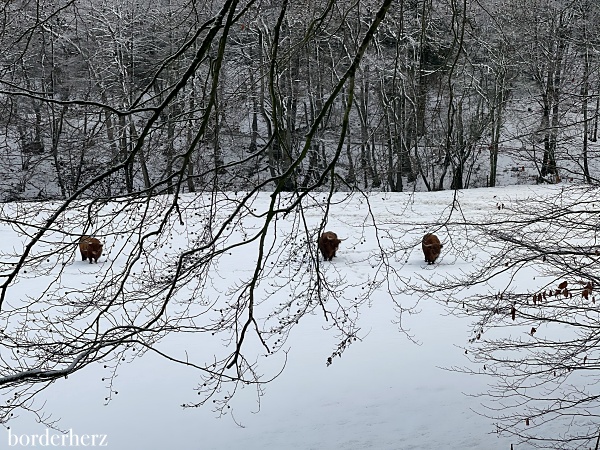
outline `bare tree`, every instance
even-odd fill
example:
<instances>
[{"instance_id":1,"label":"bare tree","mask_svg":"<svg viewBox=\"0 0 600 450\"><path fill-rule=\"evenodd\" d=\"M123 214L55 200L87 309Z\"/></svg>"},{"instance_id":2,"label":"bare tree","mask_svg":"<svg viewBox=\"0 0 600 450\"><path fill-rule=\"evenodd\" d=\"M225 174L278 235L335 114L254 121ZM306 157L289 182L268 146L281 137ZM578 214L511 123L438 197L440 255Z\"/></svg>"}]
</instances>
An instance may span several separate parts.
<instances>
[{"instance_id":1,"label":"bare tree","mask_svg":"<svg viewBox=\"0 0 600 450\"><path fill-rule=\"evenodd\" d=\"M345 302L336 287L340 280L328 278L312 244L328 219L329 202L339 180L336 171L348 133L357 73L366 51L393 1L381 1L359 36L349 64L324 95L320 108L309 122L303 138L280 171L242 194L206 189L204 194L183 195L191 175L197 180L215 179L218 170L238 167L254 155L229 162L206 164L193 174L188 168L200 143L209 134L224 95L220 85L231 33L253 9L255 1L226 0L214 15L188 29L183 40L163 60L137 95L108 95L91 100L75 98L66 101L33 93L16 84L12 95L27 96L48 105L89 106L117 120L112 124L127 141L127 151L86 181L63 201L42 205L3 204L0 219L26 239L21 249L3 251L0 292L0 320L2 324L0 385L11 400L2 406L0 420L5 424L15 411L23 409L35 412L44 423L53 424L36 402L36 396L52 383L100 361L112 372L107 381L112 396L112 380L122 363L150 352L199 370L198 397L187 404L194 407L210 402L218 410L225 410L238 385L250 384L259 388L269 380L262 379L256 355L280 352L287 335L306 314L319 311L338 333L339 345L332 358L340 354L356 338L355 307L367 301L373 287ZM89 199L85 193L129 168L158 136L176 139L167 128L174 117L187 122L194 116L196 128L172 147L172 165L161 174L154 174L150 185L138 190L138 195ZM304 190L286 193L297 169L309 159L314 138L344 89L347 98L334 152ZM80 234L96 234L105 241L110 254L104 274L83 286L66 286L61 275L69 264ZM220 299L211 295L210 278L227 255L243 246L251 246L256 256L251 272ZM197 333L210 341L226 339L222 354L194 358L164 352L159 342L171 333ZM276 89L277 53L295 48L276 34L271 43L270 79L274 129L284 131L278 120L286 119L283 94ZM274 302L265 312L262 308L280 287L274 272L282 266L289 270L282 283L291 284L295 297L285 302ZM13 291L32 274L47 277L44 289L22 295ZM335 2L329 2L312 16L307 30L325 29ZM202 106L184 100L185 94L203 73L206 88ZM188 234L183 249L169 249L167 244L174 234L186 236L186 225L201 223L199 234ZM258 191L272 187L267 208L258 212L252 205ZM280 28L286 22L289 4L285 1L274 7ZM306 222L305 208L322 208L318 225ZM314 201L311 193L324 184L328 190L325 201ZM292 230L280 237L278 224L285 218L292 222ZM113 266L118 258L125 261L121 270ZM135 122L135 133L130 133L130 123ZM259 343L258 351L251 342Z\"/></svg>"},{"instance_id":2,"label":"bare tree","mask_svg":"<svg viewBox=\"0 0 600 450\"><path fill-rule=\"evenodd\" d=\"M465 353L476 369L455 367L450 369L490 378L491 387L482 396L483 408L478 412L493 419L498 433L514 436L517 440L535 448L593 448L599 437L600 403L595 387L598 381L598 282L598 256L600 252L597 222L599 196L597 187L574 187L550 190L544 195L528 196L524 194L512 199L500 199L496 208L484 218L464 217L447 223L449 235L466 238L461 244L464 257L478 262L472 272L419 287L430 295L434 293L455 314L472 318L472 337L464 343Z\"/></svg>"}]
</instances>

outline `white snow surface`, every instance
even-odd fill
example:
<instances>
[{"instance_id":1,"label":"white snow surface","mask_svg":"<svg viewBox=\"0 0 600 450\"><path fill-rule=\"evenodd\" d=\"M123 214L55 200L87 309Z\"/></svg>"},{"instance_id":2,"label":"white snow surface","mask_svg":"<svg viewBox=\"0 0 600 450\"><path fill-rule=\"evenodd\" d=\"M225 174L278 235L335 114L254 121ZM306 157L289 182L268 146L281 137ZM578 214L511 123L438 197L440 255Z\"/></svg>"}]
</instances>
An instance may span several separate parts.
<instances>
[{"instance_id":1,"label":"white snow surface","mask_svg":"<svg viewBox=\"0 0 600 450\"><path fill-rule=\"evenodd\" d=\"M452 366L470 366L463 349L471 335L470 320L454 317L433 299L399 294L393 300L408 307L416 306L416 314L402 315L402 326L412 338L399 331L398 313L384 288L374 293L370 307L363 308L359 320L361 341L354 343L328 367L325 362L337 343L321 314L304 317L284 346L288 351L283 373L268 385L259 400L252 388L239 390L232 403L231 413L219 418L209 407L183 409L180 404L195 400L198 373L149 354L121 367L112 387L119 392L106 404L108 388L102 379L107 373L99 363L55 383L44 392L45 411L60 419L59 426L78 435L106 434L109 450L152 449L202 450L217 449L379 449L465 449L509 450L512 442L506 437L496 434L492 420L483 416L482 393L486 391L490 379L446 370ZM452 199L457 195L463 215L473 218L491 214L509 214L497 209L498 201L508 205L517 197L546 195L558 187L511 186L458 192L371 194L368 199L376 222L391 233L399 223L414 223L426 233L447 217ZM341 202L332 205L327 228L346 238L333 261L325 263L325 273L357 281L374 276L369 256L378 252L372 228L364 227L367 203L358 195L345 200L343 194L335 194ZM420 236L414 235L414 251L397 257L401 275L411 279L437 277L470 269L471 257L460 252L460 236L444 248L436 264L427 266L420 249ZM248 246L220 264L220 273L212 281L217 291L225 292L241 273L247 274L255 259L255 246ZM93 277L95 272L104 270L108 262L119 265L116 243L108 242L99 264L91 266L74 255L63 276L65 283ZM168 337L161 345L177 347L210 360L216 350L200 336L184 335ZM46 427L36 423L31 415L23 414L10 423L10 433L18 436L45 433ZM261 371L267 376L277 373L285 361L283 352L261 360ZM0 239L4 242L19 241L13 230L0 228ZM262 193L255 201L256 209L265 209L270 197ZM45 278L27 280L27 290L39 290ZM315 228L323 217L316 208L307 216ZM7 448L8 430L1 430L0 448ZM438 234L444 243L449 240L441 229ZM514 450L528 447L514 444Z\"/></svg>"}]
</instances>

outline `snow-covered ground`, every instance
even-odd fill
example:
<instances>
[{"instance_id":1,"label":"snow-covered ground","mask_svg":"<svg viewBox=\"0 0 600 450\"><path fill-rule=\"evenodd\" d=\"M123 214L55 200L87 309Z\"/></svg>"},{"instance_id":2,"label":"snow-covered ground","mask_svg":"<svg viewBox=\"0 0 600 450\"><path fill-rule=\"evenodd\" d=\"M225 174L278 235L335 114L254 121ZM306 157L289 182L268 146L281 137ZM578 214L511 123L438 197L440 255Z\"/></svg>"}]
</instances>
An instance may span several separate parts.
<instances>
[{"instance_id":1,"label":"snow-covered ground","mask_svg":"<svg viewBox=\"0 0 600 450\"><path fill-rule=\"evenodd\" d=\"M122 366L112 388L119 392L106 404L106 370L99 363L53 384L44 392L45 411L60 419L59 427L79 435L105 434L110 450L146 449L320 449L474 449L527 449L495 433L493 422L480 414L485 411L479 394L486 391L488 379L447 370L451 366L470 366L463 349L471 335L470 320L449 315L443 306L431 299L399 292L392 300L406 307L415 307L416 314L403 314L400 333L397 313L388 291L382 287L373 294L371 304L359 311L360 341L353 344L329 366L325 364L336 343L334 334L327 330L321 314L305 316L284 345L288 356L282 374L268 385L259 400L251 387L237 392L230 413L218 419L210 407L183 409L180 404L193 400L198 373L175 365L150 354ZM412 224L406 240L414 239L414 250L395 258L401 276L411 280L456 274L469 269L475 255L462 246L463 236L447 237L443 228L436 232L446 244L436 265L426 266L418 244L423 233L433 229L450 214L449 206L456 195L461 208L452 213L472 218L511 213L497 208L499 202L509 205L513 198L550 193L559 187L512 186L492 189L476 189L459 192L373 194L368 198L375 222L390 235L403 233L402 227ZM325 274L355 281L379 276L372 271L378 248L372 227L365 223L367 204L359 195L332 205L328 227L346 238L333 262L325 264ZM106 251L98 266L91 266L74 257L64 269L64 285L75 284L120 263L116 241L107 240ZM252 246L221 260L219 276L213 279L214 289L224 293L255 260ZM210 359L217 350L200 336L169 336L161 345L174 347ZM31 415L24 414L10 423L12 437L45 433L47 428L36 423ZM262 374L274 375L284 363L283 352L261 362ZM0 227L0 238L3 243L20 240L11 229ZM307 214L308 225L317 226L322 217L316 208ZM260 211L265 208L270 196L261 193L253 205ZM28 280L27 291L39 289L46 277ZM1 430L0 449L11 444L7 430Z\"/></svg>"}]
</instances>

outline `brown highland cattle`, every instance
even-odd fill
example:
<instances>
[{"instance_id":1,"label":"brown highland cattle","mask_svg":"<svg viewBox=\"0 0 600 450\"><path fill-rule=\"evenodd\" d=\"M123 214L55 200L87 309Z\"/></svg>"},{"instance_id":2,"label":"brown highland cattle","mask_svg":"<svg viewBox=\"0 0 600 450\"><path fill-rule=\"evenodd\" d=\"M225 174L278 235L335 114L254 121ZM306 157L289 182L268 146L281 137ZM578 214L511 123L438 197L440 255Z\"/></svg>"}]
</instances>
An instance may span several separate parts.
<instances>
[{"instance_id":1,"label":"brown highland cattle","mask_svg":"<svg viewBox=\"0 0 600 450\"><path fill-rule=\"evenodd\" d=\"M79 241L79 247L82 257L82 261L89 259L90 265L93 259L97 263L101 255L102 255L103 245L97 238L86 236L82 236Z\"/></svg>"},{"instance_id":2,"label":"brown highland cattle","mask_svg":"<svg viewBox=\"0 0 600 450\"><path fill-rule=\"evenodd\" d=\"M318 241L318 246L325 260L331 261L336 254L340 243L343 239L338 239L336 233L329 231L323 233L320 237Z\"/></svg>"},{"instance_id":3,"label":"brown highland cattle","mask_svg":"<svg viewBox=\"0 0 600 450\"><path fill-rule=\"evenodd\" d=\"M436 235L429 233L423 237L422 243L422 247L425 259L428 264L433 264L440 254L441 250L443 246L440 242Z\"/></svg>"}]
</instances>

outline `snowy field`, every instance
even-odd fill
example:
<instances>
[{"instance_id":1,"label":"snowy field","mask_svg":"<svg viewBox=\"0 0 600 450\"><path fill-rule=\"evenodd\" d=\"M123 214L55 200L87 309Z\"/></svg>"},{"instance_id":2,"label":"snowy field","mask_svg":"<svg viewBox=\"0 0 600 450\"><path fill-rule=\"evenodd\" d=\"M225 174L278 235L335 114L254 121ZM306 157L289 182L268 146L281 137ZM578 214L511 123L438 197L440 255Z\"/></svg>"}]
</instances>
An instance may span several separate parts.
<instances>
[{"instance_id":1,"label":"snowy field","mask_svg":"<svg viewBox=\"0 0 600 450\"><path fill-rule=\"evenodd\" d=\"M60 419L59 426L78 435L106 434L108 448L115 450L144 449L202 450L207 449L377 449L468 449L503 450L528 448L495 433L494 422L480 414L486 411L479 394L486 391L489 379L447 370L448 366L469 366L464 349L471 335L470 320L449 315L442 305L425 296L418 297L400 291L391 296L385 284L373 292L370 304L361 309L358 321L360 342L356 342L329 366L325 365L336 344L335 337L319 313L306 316L293 331L282 351L261 362L261 371L268 379L286 365L281 375L267 385L260 399L252 389L237 391L228 414L220 418L208 407L185 409L180 405L193 400L199 373L175 365L150 354L122 366L112 386L118 393L107 404L106 370L98 363L50 386L43 394L45 411ZM402 252L391 259L402 278L412 282L466 272L475 261L476 249L465 249L462 236L447 237L445 228L437 229L451 214L449 207L456 193L448 191L432 193L398 194L371 194L368 204L381 233L376 237L367 215L367 202L358 195L347 199L337 193L326 226L345 239L332 263L323 263L326 276L340 276L351 290L366 280L385 278L385 274L374 272L380 242L393 235L414 243L412 251ZM491 189L473 189L458 193L459 209L452 212L468 219L510 213L510 202L517 197L545 195L560 188L514 186ZM124 258L116 238L106 238L105 253L96 267L83 262L73 252L63 274L63 283L76 285L107 270L117 270ZM252 269L255 249L250 245L219 261L219 274L211 280L215 295L226 295L227 290ZM183 335L167 337L160 345L209 359L220 350L201 336ZM436 265L426 265L419 244L423 233L434 230L446 245ZM35 423L33 415L23 414L10 423L10 433L17 436L46 433L46 427ZM12 229L2 227L0 234L2 245L21 242ZM22 292L41 290L45 277L29 279ZM309 226L317 227L323 216L317 208L306 213ZM394 301L415 313L402 315L401 333ZM263 194L253 202L258 211L265 209L270 196ZM0 449L10 445L8 430L2 430ZM190 234L174 233L173 249ZM499 212L499 201L507 206ZM276 295L286 296L285 288ZM411 228L405 235L402 227Z\"/></svg>"}]
</instances>

